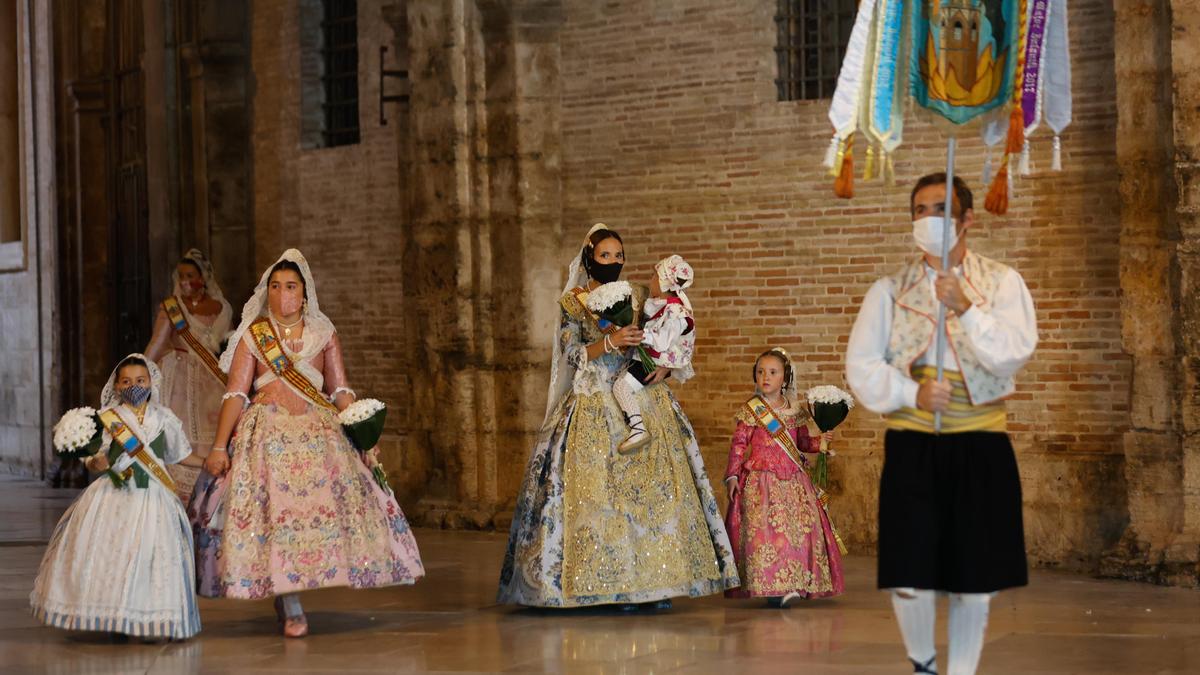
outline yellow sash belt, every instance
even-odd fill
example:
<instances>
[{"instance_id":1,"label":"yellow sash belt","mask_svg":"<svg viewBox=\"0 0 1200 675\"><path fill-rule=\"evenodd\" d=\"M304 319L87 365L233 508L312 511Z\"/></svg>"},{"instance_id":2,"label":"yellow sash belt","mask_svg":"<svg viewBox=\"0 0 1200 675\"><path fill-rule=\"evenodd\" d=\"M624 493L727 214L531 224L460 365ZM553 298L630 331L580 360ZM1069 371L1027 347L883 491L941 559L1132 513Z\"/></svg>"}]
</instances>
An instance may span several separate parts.
<instances>
[{"instance_id":1,"label":"yellow sash belt","mask_svg":"<svg viewBox=\"0 0 1200 675\"><path fill-rule=\"evenodd\" d=\"M942 433L987 432L1006 432L1006 408L1002 401L977 406L971 404L961 374L953 371L944 371L944 376L951 385L951 399L948 409L942 413ZM934 433L934 414L920 409L905 407L886 415L887 428L892 429ZM929 366L917 366L912 369L913 378L919 382L936 379L936 368Z\"/></svg>"}]
</instances>

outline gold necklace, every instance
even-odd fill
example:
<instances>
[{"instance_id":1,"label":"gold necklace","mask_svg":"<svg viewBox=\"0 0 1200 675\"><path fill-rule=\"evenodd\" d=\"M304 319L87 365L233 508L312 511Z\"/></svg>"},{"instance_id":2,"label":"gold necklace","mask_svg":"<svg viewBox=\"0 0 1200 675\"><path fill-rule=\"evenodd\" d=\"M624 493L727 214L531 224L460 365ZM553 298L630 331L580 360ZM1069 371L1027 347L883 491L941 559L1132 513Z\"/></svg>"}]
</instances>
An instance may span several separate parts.
<instances>
[{"instance_id":1,"label":"gold necklace","mask_svg":"<svg viewBox=\"0 0 1200 675\"><path fill-rule=\"evenodd\" d=\"M300 318L291 324L285 324L277 318L273 317L273 318L279 327L283 328L285 339L290 339L293 328L303 322L304 319L302 315Z\"/></svg>"}]
</instances>

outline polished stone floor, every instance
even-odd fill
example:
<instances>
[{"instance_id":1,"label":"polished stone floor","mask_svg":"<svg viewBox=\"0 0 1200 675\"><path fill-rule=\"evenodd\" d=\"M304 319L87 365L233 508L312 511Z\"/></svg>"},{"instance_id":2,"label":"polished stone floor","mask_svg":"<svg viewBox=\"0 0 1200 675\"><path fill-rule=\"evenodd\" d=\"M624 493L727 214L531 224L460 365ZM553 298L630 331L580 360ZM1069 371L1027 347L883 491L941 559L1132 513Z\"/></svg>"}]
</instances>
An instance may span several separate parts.
<instances>
[{"instance_id":1,"label":"polished stone floor","mask_svg":"<svg viewBox=\"0 0 1200 675\"><path fill-rule=\"evenodd\" d=\"M873 558L852 556L847 564L848 592L841 597L774 611L755 601L727 601L717 597L677 600L672 611L625 616L606 610L546 612L494 605L495 584L505 538L493 533L417 532L429 575L414 587L365 591L328 590L304 596L313 635L303 640L285 640L277 635L270 602L201 601L204 630L195 640L173 644L113 644L101 636L68 633L40 626L27 613L28 596L46 538L73 494L44 488L37 483L0 478L0 673L359 673L363 672L778 673L909 673L887 597L873 589ZM1028 588L1000 595L994 603L981 673L1200 673L1200 592L1039 571Z\"/></svg>"}]
</instances>

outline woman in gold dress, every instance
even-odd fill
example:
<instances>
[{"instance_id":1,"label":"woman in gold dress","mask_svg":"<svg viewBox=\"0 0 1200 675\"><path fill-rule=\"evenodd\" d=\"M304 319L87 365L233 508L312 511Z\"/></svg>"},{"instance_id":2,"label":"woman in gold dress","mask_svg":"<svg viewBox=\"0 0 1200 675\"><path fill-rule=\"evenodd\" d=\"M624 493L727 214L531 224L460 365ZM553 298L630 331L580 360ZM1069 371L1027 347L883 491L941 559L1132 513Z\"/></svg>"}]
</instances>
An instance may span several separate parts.
<instances>
[{"instance_id":1,"label":"woman in gold dress","mask_svg":"<svg viewBox=\"0 0 1200 675\"><path fill-rule=\"evenodd\" d=\"M738 585L736 567L718 506L711 489L693 429L668 387L646 387L638 394L643 420L653 440L636 454L617 453L627 427L612 394L612 385L628 359L627 351L643 339L637 326L604 332L586 305L587 294L600 285L618 279L625 255L620 235L600 224L590 231L579 256L572 261L565 290L559 300L560 314L546 415L519 492L500 581L498 602L544 607L574 607L605 604L666 608L672 597L710 595ZM633 305L638 315L647 294L645 287L634 286ZM647 382L660 382L668 372L662 368Z\"/></svg>"}]
</instances>

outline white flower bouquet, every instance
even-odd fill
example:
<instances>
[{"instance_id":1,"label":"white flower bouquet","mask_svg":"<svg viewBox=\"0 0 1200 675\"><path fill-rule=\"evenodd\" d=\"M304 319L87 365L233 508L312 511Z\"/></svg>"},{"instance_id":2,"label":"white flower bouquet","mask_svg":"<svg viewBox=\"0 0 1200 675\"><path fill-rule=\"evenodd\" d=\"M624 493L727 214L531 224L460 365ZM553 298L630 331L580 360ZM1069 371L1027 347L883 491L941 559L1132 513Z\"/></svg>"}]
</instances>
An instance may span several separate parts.
<instances>
[{"instance_id":1,"label":"white flower bouquet","mask_svg":"<svg viewBox=\"0 0 1200 675\"><path fill-rule=\"evenodd\" d=\"M391 493L391 489L387 482L385 470L373 455L365 454L376 446L382 434L387 411L386 405L379 400L367 398L355 401L338 414L338 418L347 436L356 449L363 453L363 461L371 470L376 481L386 491Z\"/></svg>"},{"instance_id":2,"label":"white flower bouquet","mask_svg":"<svg viewBox=\"0 0 1200 675\"><path fill-rule=\"evenodd\" d=\"M833 430L848 416L849 412L854 406L854 400L850 394L833 385L821 385L809 389L806 394L812 418L822 433ZM817 460L813 482L822 488L826 488L828 483L828 458L830 451L826 442L822 439L820 451Z\"/></svg>"},{"instance_id":3,"label":"white flower bouquet","mask_svg":"<svg viewBox=\"0 0 1200 675\"><path fill-rule=\"evenodd\" d=\"M68 410L53 428L53 444L56 454L63 459L74 459L90 456L98 450L102 441L102 428L95 409L86 406Z\"/></svg>"},{"instance_id":4,"label":"white flower bouquet","mask_svg":"<svg viewBox=\"0 0 1200 675\"><path fill-rule=\"evenodd\" d=\"M588 309L598 316L598 327L607 333L613 326L620 327L635 325L638 317L633 308L632 296L633 290L631 285L623 280L601 285L589 293L586 303ZM658 367L643 346L639 345L635 349L635 357L639 359L646 372L652 372Z\"/></svg>"}]
</instances>

